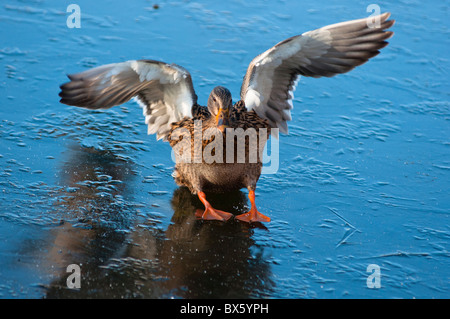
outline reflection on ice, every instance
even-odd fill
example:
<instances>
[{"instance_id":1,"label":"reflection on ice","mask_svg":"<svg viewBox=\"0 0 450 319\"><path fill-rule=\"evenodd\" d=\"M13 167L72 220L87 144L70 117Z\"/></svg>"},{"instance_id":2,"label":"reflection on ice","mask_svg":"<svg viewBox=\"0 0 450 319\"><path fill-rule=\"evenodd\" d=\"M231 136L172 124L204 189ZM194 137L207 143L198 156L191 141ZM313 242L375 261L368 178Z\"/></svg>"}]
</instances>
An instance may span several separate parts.
<instances>
[{"instance_id":1,"label":"reflection on ice","mask_svg":"<svg viewBox=\"0 0 450 319\"><path fill-rule=\"evenodd\" d=\"M191 298L220 297L235 298L269 295L272 284L270 277L270 265L263 257L262 248L255 247L250 226L237 222L226 223L202 222L195 217L195 210L202 207L202 203L185 188L175 189L171 202L173 211L171 222L165 230L160 225L159 216L146 215L145 220L136 220L137 207L144 208L133 204L132 194L127 186L134 178L130 164L116 159L110 154L83 148L72 148L63 170L60 193L54 195L60 198L47 214L54 214L65 221L50 230L47 252L42 258L42 269L51 270L52 283L44 285L46 298L96 297L127 298L133 297L160 298L174 297ZM218 207L237 213L246 210L246 196L242 191L221 196L212 194L211 199ZM69 290L66 285L67 276L66 267L71 264L81 265L81 290Z\"/></svg>"}]
</instances>

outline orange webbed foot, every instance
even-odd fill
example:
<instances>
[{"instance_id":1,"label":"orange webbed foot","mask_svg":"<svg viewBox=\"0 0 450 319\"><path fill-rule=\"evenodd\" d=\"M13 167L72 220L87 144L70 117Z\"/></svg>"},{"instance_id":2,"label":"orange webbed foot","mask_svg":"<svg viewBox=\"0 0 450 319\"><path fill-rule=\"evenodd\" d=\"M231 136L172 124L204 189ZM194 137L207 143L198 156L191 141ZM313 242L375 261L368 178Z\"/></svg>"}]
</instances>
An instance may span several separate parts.
<instances>
[{"instance_id":1,"label":"orange webbed foot","mask_svg":"<svg viewBox=\"0 0 450 319\"><path fill-rule=\"evenodd\" d=\"M197 210L195 215L199 218L206 220L213 220L226 221L230 219L233 215L229 213L219 210L213 208L210 203L206 200L206 195L202 192L198 192L198 196L199 198L205 206L205 210L203 211L200 209Z\"/></svg>"},{"instance_id":2,"label":"orange webbed foot","mask_svg":"<svg viewBox=\"0 0 450 319\"><path fill-rule=\"evenodd\" d=\"M256 207L255 209L251 209L249 212L236 216L235 218L241 221L246 222L252 223L253 222L270 222L270 217L268 217L262 214L256 210Z\"/></svg>"},{"instance_id":3,"label":"orange webbed foot","mask_svg":"<svg viewBox=\"0 0 450 319\"><path fill-rule=\"evenodd\" d=\"M260 213L257 209L255 203L255 194L253 190L250 190L249 195L248 194L251 204L251 208L249 212L236 216L235 218L241 221L246 222L252 223L253 222L270 222L270 217L268 217Z\"/></svg>"},{"instance_id":4,"label":"orange webbed foot","mask_svg":"<svg viewBox=\"0 0 450 319\"><path fill-rule=\"evenodd\" d=\"M233 215L230 213L215 209L211 207L207 207L204 211L200 209L197 210L195 216L204 220L213 220L226 221L232 217Z\"/></svg>"}]
</instances>

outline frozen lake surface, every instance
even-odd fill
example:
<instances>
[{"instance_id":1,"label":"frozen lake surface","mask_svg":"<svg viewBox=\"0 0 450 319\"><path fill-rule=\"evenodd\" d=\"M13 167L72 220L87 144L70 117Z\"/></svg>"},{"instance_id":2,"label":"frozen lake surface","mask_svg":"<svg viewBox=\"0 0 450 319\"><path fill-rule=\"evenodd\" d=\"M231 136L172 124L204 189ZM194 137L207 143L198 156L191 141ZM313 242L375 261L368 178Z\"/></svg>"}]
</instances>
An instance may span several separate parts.
<instances>
[{"instance_id":1,"label":"frozen lake surface","mask_svg":"<svg viewBox=\"0 0 450 319\"><path fill-rule=\"evenodd\" d=\"M225 223L196 221L194 211L203 204L186 190L177 187L171 176L173 166L169 145L148 135L141 109L134 101L101 113L59 104L59 85L67 81L66 74L109 63L145 58L180 64L191 72L200 103L204 105L211 90L218 84L229 88L237 102L242 78L251 59L283 39L324 25L368 16L367 3L351 1L230 1L213 4L209 1L136 1L119 4L114 1L76 1L81 9L81 29L66 27L68 1L4 0L0 6L0 223L0 298L406 298L448 298L450 289L449 260L450 210L449 1L377 1L382 11L392 12L394 36L379 56L347 74L325 79L302 78L296 90L290 134L280 136L280 167L277 173L260 177L256 198L259 210L273 219L261 228L234 221ZM210 197L213 206L236 214L248 211L247 191ZM81 265L81 290L67 289L67 265ZM381 288L367 287L368 265L379 265Z\"/></svg>"}]
</instances>

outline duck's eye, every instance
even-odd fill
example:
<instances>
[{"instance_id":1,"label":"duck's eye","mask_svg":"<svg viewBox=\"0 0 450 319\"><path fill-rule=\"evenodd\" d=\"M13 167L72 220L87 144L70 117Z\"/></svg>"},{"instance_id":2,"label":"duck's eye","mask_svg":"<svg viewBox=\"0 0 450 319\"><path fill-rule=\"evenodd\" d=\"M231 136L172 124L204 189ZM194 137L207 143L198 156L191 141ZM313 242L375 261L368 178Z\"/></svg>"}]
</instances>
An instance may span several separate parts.
<instances>
[{"instance_id":1,"label":"duck's eye","mask_svg":"<svg viewBox=\"0 0 450 319\"><path fill-rule=\"evenodd\" d=\"M213 102L217 102L216 98L214 96L213 98Z\"/></svg>"}]
</instances>

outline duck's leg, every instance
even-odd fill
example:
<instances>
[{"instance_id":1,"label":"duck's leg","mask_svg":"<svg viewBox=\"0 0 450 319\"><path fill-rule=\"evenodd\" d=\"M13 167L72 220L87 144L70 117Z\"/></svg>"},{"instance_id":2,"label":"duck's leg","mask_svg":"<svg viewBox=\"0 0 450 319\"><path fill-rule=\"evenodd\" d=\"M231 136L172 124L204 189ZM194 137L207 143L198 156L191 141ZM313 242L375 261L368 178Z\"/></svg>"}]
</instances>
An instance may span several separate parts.
<instances>
[{"instance_id":1,"label":"duck's leg","mask_svg":"<svg viewBox=\"0 0 450 319\"><path fill-rule=\"evenodd\" d=\"M249 192L248 196L251 203L251 208L249 212L236 216L235 218L242 221L247 222L270 222L270 218L260 213L257 209L255 203L255 192L253 187L249 188Z\"/></svg>"},{"instance_id":2,"label":"duck's leg","mask_svg":"<svg viewBox=\"0 0 450 319\"><path fill-rule=\"evenodd\" d=\"M206 200L206 196L204 192L200 191L198 193L199 200L200 199L205 206L205 210L203 211L199 209L196 212L196 217L201 218L205 220L215 220L226 221L232 217L233 215L229 213L219 210L213 208L210 203Z\"/></svg>"}]
</instances>

